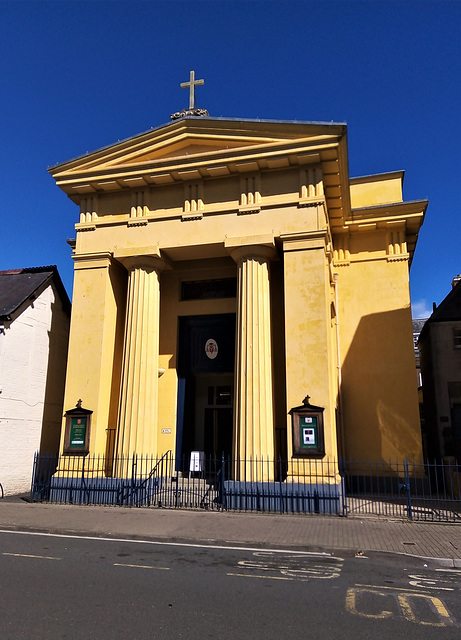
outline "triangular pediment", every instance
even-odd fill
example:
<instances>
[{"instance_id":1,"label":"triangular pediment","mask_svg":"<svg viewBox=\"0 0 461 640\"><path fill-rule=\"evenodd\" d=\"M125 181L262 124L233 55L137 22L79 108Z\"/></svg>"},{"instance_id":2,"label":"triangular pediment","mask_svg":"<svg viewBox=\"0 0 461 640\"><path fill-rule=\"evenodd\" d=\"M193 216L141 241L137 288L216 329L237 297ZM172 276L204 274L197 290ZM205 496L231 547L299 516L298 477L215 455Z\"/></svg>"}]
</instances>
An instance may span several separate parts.
<instances>
[{"instance_id":1,"label":"triangular pediment","mask_svg":"<svg viewBox=\"0 0 461 640\"><path fill-rule=\"evenodd\" d=\"M187 157L197 155L201 155L233 149L244 148L261 143L261 141L247 140L228 138L218 139L208 138L204 136L195 136L189 135L184 138L175 140L169 140L162 144L154 144L149 148L140 153L136 151L107 164L109 166L127 164L129 165L161 160Z\"/></svg>"},{"instance_id":2,"label":"triangular pediment","mask_svg":"<svg viewBox=\"0 0 461 640\"><path fill-rule=\"evenodd\" d=\"M181 120L130 138L50 169L50 173L57 179L100 174L112 171L123 172L143 168L152 168L170 165L176 161L180 163L187 163L194 159L198 160L202 157L215 158L243 155L257 149L269 151L277 146L311 138L326 137L337 134L330 127L341 127L341 125L268 121L246 121L199 118L186 118Z\"/></svg>"}]
</instances>

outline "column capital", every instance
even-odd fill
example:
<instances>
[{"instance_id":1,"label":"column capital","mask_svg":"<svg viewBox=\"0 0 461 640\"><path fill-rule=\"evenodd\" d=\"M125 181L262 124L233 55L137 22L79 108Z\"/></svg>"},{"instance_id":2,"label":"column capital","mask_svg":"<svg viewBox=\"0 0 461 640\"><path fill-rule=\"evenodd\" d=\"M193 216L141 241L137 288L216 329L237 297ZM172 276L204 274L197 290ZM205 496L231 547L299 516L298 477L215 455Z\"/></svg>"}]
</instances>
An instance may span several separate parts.
<instances>
[{"instance_id":1,"label":"column capital","mask_svg":"<svg viewBox=\"0 0 461 640\"><path fill-rule=\"evenodd\" d=\"M172 268L170 263L161 253L158 247L130 250L125 249L114 252L114 258L118 260L128 271L132 271L133 269L140 268L149 272L154 270L158 273L164 270Z\"/></svg>"},{"instance_id":2,"label":"column capital","mask_svg":"<svg viewBox=\"0 0 461 640\"><path fill-rule=\"evenodd\" d=\"M280 239L281 239L284 252L289 251L294 251L316 249L326 249L327 246L330 239L329 233L327 229L321 229L323 230L318 230L306 232L285 234L281 234Z\"/></svg>"},{"instance_id":3,"label":"column capital","mask_svg":"<svg viewBox=\"0 0 461 640\"><path fill-rule=\"evenodd\" d=\"M245 258L270 261L277 257L277 253L273 236L269 235L262 235L260 236L254 236L238 238L226 238L225 243L225 247L236 263Z\"/></svg>"},{"instance_id":4,"label":"column capital","mask_svg":"<svg viewBox=\"0 0 461 640\"><path fill-rule=\"evenodd\" d=\"M103 268L107 268L111 265L112 261L112 254L109 252L93 252L91 253L83 253L73 254L72 257L75 263L75 269L84 269Z\"/></svg>"}]
</instances>

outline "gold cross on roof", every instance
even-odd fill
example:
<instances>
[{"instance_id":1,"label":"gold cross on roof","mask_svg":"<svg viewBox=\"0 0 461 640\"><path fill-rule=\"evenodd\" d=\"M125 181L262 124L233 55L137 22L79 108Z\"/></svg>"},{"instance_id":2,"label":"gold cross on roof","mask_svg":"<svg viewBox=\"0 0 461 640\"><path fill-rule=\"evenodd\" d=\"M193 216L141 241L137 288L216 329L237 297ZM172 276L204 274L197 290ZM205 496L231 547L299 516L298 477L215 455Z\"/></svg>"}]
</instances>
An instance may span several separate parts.
<instances>
[{"instance_id":1,"label":"gold cross on roof","mask_svg":"<svg viewBox=\"0 0 461 640\"><path fill-rule=\"evenodd\" d=\"M195 105L195 96L194 94L195 86L204 84L204 79L195 80L195 71L190 71L190 81L181 83L180 86L181 88L185 88L189 87L190 91L189 104L189 109L194 109Z\"/></svg>"}]
</instances>

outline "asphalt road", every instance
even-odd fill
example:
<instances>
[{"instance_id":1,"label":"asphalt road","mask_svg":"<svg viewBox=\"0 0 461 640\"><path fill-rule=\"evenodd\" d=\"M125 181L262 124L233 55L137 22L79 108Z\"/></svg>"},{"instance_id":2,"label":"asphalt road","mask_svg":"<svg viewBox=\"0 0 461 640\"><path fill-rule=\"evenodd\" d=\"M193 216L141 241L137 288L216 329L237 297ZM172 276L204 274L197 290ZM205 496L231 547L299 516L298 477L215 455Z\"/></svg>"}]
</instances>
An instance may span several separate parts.
<instances>
[{"instance_id":1,"label":"asphalt road","mask_svg":"<svg viewBox=\"0 0 461 640\"><path fill-rule=\"evenodd\" d=\"M0 534L0 636L1 640L110 639L231 639L251 638L268 640L361 638L457 639L461 636L461 570L444 568L420 559L386 554L352 557L300 552L231 548L59 536L13 532Z\"/></svg>"}]
</instances>

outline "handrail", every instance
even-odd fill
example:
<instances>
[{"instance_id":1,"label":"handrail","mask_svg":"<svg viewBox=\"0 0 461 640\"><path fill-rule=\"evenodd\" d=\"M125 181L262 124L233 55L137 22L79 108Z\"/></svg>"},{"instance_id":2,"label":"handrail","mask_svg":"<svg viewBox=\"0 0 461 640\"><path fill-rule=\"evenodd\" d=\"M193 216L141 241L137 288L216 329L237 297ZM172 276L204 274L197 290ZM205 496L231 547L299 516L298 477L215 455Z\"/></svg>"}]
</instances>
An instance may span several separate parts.
<instances>
[{"instance_id":1,"label":"handrail","mask_svg":"<svg viewBox=\"0 0 461 640\"><path fill-rule=\"evenodd\" d=\"M141 483L140 487L144 484L148 482L154 474L157 469L157 468L163 461L165 457L173 455L172 454L172 450L168 450L160 459L155 466L154 466L149 474L145 480Z\"/></svg>"},{"instance_id":2,"label":"handrail","mask_svg":"<svg viewBox=\"0 0 461 640\"><path fill-rule=\"evenodd\" d=\"M122 493L118 500L121 505L124 501L129 499L131 494L133 495L143 489L143 488L152 478L156 472L158 468L163 462L167 457L171 457L173 451L168 450L157 462L150 472L148 476L138 485L132 484L127 494L123 496L123 488Z\"/></svg>"}]
</instances>

